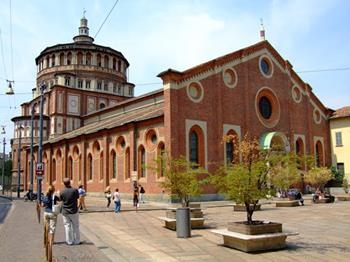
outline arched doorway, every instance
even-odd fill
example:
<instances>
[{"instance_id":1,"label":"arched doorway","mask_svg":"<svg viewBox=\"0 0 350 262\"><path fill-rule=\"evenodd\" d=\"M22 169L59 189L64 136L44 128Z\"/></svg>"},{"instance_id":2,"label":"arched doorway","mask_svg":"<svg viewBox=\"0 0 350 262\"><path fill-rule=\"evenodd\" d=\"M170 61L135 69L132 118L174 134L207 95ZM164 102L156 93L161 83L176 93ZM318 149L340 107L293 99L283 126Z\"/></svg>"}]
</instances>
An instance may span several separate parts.
<instances>
[{"instance_id":1,"label":"arched doorway","mask_svg":"<svg viewBox=\"0 0 350 262\"><path fill-rule=\"evenodd\" d=\"M290 145L288 140L285 134L281 132L270 132L262 135L260 139L260 144L263 149L271 149L286 152L290 152Z\"/></svg>"}]
</instances>

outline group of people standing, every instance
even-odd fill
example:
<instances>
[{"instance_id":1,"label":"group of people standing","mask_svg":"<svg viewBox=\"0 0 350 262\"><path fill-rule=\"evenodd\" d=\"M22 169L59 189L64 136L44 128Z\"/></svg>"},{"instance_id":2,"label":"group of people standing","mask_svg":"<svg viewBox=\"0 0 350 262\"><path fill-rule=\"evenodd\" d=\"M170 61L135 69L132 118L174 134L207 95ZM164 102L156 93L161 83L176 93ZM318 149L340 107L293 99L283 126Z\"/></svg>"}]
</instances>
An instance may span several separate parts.
<instances>
[{"instance_id":1,"label":"group of people standing","mask_svg":"<svg viewBox=\"0 0 350 262\"><path fill-rule=\"evenodd\" d=\"M81 186L78 191L78 189L72 187L71 183L69 178L65 178L63 181L65 188L60 192L56 196L54 186L52 185L49 186L42 201L42 205L44 209L44 219L48 225L49 233L49 240L53 245L55 229L56 228L58 212L56 210L56 206L58 205L58 201L62 203L62 207L61 212L63 219L65 231L66 244L71 245L79 245L80 243L79 218L78 205L86 209L84 200L85 196L85 191ZM79 198L83 195L83 199Z\"/></svg>"},{"instance_id":2,"label":"group of people standing","mask_svg":"<svg viewBox=\"0 0 350 262\"><path fill-rule=\"evenodd\" d=\"M104 193L105 193L105 197L107 200L107 206L105 207L109 208L111 203L112 198L113 199L115 204L115 213L119 213L121 209L121 200L118 187L116 188L114 193L112 194L110 186L107 186ZM135 183L133 187L133 206L137 209L139 206L139 202L145 203L144 202L144 198L145 190L142 186Z\"/></svg>"}]
</instances>

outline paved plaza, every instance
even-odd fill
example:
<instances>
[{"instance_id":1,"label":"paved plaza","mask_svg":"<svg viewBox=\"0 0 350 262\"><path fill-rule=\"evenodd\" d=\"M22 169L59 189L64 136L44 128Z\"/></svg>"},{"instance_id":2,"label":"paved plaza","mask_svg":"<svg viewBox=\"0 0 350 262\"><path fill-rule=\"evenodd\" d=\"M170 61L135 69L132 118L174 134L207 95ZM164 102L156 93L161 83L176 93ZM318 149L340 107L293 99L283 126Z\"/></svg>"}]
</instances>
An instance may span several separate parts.
<instances>
[{"instance_id":1,"label":"paved plaza","mask_svg":"<svg viewBox=\"0 0 350 262\"><path fill-rule=\"evenodd\" d=\"M141 204L140 210L136 212L130 202L122 201L122 213L116 214L104 207L105 199L87 198L89 211L80 215L80 221L83 245L71 247L64 245L62 218L59 218L58 229L54 247L54 254L58 261L147 261L289 261L349 261L350 255L350 202L337 202L333 204L311 204L308 200L305 206L290 208L277 208L271 203L264 203L261 211L254 212L254 218L282 222L284 230L299 232L299 235L287 238L287 248L283 250L250 254L224 247L222 238L210 232L211 229L226 227L227 222L245 220L245 212L233 212L233 208L230 202L207 202L202 204L206 220L206 229L192 230L192 237L187 239L176 238L176 232L165 228L162 221L157 218L165 215L167 204L151 203ZM0 223L0 233L2 261L19 261L18 258L25 257L27 261L43 261L42 234L42 226L37 223L34 214L33 203L26 203L21 200L13 200L13 206L5 220Z\"/></svg>"},{"instance_id":2,"label":"paved plaza","mask_svg":"<svg viewBox=\"0 0 350 262\"><path fill-rule=\"evenodd\" d=\"M262 253L248 254L222 246L222 238L210 232L210 229L226 227L227 222L245 220L245 212L233 212L233 206L216 206L209 202L203 204L206 221L207 229L197 230L192 230L192 238L184 239L176 239L176 232L163 228L163 223L157 217L165 215L165 210L140 211L136 212L126 205L127 210L118 214L106 212L81 214L80 218L82 231L95 245L113 261L295 261L349 261L350 257L350 202L337 202L333 204L311 204L308 200L305 206L290 208L277 208L272 204L264 204L261 211L255 212L253 218L282 222L284 230L299 232L299 236L287 237L287 248L284 250Z\"/></svg>"}]
</instances>

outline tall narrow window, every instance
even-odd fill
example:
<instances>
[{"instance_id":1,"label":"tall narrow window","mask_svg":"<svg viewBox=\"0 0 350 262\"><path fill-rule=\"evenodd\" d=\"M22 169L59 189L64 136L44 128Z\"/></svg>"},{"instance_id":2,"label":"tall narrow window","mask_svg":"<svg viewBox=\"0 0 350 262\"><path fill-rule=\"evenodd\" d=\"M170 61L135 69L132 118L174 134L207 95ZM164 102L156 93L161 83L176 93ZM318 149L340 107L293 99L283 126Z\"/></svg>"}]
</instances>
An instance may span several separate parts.
<instances>
[{"instance_id":1,"label":"tall narrow window","mask_svg":"<svg viewBox=\"0 0 350 262\"><path fill-rule=\"evenodd\" d=\"M70 86L70 77L66 77L65 80L65 86Z\"/></svg>"},{"instance_id":2,"label":"tall narrow window","mask_svg":"<svg viewBox=\"0 0 350 262\"><path fill-rule=\"evenodd\" d=\"M166 161L165 146L163 142L160 142L158 146L157 154L159 159L159 164L158 168L159 170L158 177L164 177L164 174L166 166Z\"/></svg>"},{"instance_id":3,"label":"tall narrow window","mask_svg":"<svg viewBox=\"0 0 350 262\"><path fill-rule=\"evenodd\" d=\"M320 141L317 141L316 146L316 150L315 154L316 160L316 166L318 167L323 166L323 150L322 145Z\"/></svg>"},{"instance_id":4,"label":"tall narrow window","mask_svg":"<svg viewBox=\"0 0 350 262\"><path fill-rule=\"evenodd\" d=\"M119 59L118 64L118 70L120 73L121 69L121 61Z\"/></svg>"},{"instance_id":5,"label":"tall narrow window","mask_svg":"<svg viewBox=\"0 0 350 262\"><path fill-rule=\"evenodd\" d=\"M140 146L139 149L139 158L138 165L139 163L138 169L140 177L146 177L145 166L146 163L145 158L146 158L145 153L145 148L142 146Z\"/></svg>"},{"instance_id":6,"label":"tall narrow window","mask_svg":"<svg viewBox=\"0 0 350 262\"><path fill-rule=\"evenodd\" d=\"M64 65L64 53L60 53L59 58L60 63L59 61L61 67L62 66Z\"/></svg>"},{"instance_id":7,"label":"tall narrow window","mask_svg":"<svg viewBox=\"0 0 350 262\"><path fill-rule=\"evenodd\" d=\"M86 80L86 89L90 89L91 83L91 81L90 80Z\"/></svg>"},{"instance_id":8,"label":"tall narrow window","mask_svg":"<svg viewBox=\"0 0 350 262\"><path fill-rule=\"evenodd\" d=\"M103 180L104 174L104 166L103 161L104 163L104 157L103 152L101 152L100 157L100 180Z\"/></svg>"},{"instance_id":9,"label":"tall narrow window","mask_svg":"<svg viewBox=\"0 0 350 262\"><path fill-rule=\"evenodd\" d=\"M113 171L112 175L112 178L115 179L117 178L117 159L116 154L113 150L112 155L112 163L113 161L112 166L113 164L112 173Z\"/></svg>"},{"instance_id":10,"label":"tall narrow window","mask_svg":"<svg viewBox=\"0 0 350 262\"><path fill-rule=\"evenodd\" d=\"M83 87L83 81L82 80L78 80L78 88L82 89Z\"/></svg>"},{"instance_id":11,"label":"tall narrow window","mask_svg":"<svg viewBox=\"0 0 350 262\"><path fill-rule=\"evenodd\" d=\"M78 52L77 56L78 64L82 65L83 63L83 54L80 52Z\"/></svg>"},{"instance_id":12,"label":"tall narrow window","mask_svg":"<svg viewBox=\"0 0 350 262\"><path fill-rule=\"evenodd\" d=\"M109 58L106 54L104 57L104 66L105 68L109 68Z\"/></svg>"},{"instance_id":13,"label":"tall narrow window","mask_svg":"<svg viewBox=\"0 0 350 262\"><path fill-rule=\"evenodd\" d=\"M125 175L126 179L130 178L130 148L128 147L125 151Z\"/></svg>"},{"instance_id":14,"label":"tall narrow window","mask_svg":"<svg viewBox=\"0 0 350 262\"><path fill-rule=\"evenodd\" d=\"M66 61L67 65L70 65L72 61L72 54L70 51L67 55L67 63Z\"/></svg>"},{"instance_id":15,"label":"tall narrow window","mask_svg":"<svg viewBox=\"0 0 350 262\"><path fill-rule=\"evenodd\" d=\"M344 163L337 163L337 169L340 175L341 174L343 178L345 174L344 166Z\"/></svg>"},{"instance_id":16,"label":"tall narrow window","mask_svg":"<svg viewBox=\"0 0 350 262\"><path fill-rule=\"evenodd\" d=\"M55 66L55 62L56 56L54 55L52 55L51 62L51 66L54 67Z\"/></svg>"},{"instance_id":17,"label":"tall narrow window","mask_svg":"<svg viewBox=\"0 0 350 262\"><path fill-rule=\"evenodd\" d=\"M56 161L57 160L53 159L52 166L52 182L56 181Z\"/></svg>"},{"instance_id":18,"label":"tall narrow window","mask_svg":"<svg viewBox=\"0 0 350 262\"><path fill-rule=\"evenodd\" d=\"M88 178L89 180L93 180L93 163L91 154L89 154L88 159L88 171L89 169Z\"/></svg>"},{"instance_id":19,"label":"tall narrow window","mask_svg":"<svg viewBox=\"0 0 350 262\"><path fill-rule=\"evenodd\" d=\"M97 90L101 90L102 88L102 84L103 83L99 82L97 84Z\"/></svg>"},{"instance_id":20,"label":"tall narrow window","mask_svg":"<svg viewBox=\"0 0 350 262\"><path fill-rule=\"evenodd\" d=\"M68 176L70 180L73 180L73 161L72 157L69 157L69 161L68 166L69 170L68 171Z\"/></svg>"},{"instance_id":21,"label":"tall narrow window","mask_svg":"<svg viewBox=\"0 0 350 262\"><path fill-rule=\"evenodd\" d=\"M116 71L116 60L117 59L113 58L113 67L112 65L114 71L115 69Z\"/></svg>"},{"instance_id":22,"label":"tall narrow window","mask_svg":"<svg viewBox=\"0 0 350 262\"><path fill-rule=\"evenodd\" d=\"M233 164L234 160L234 145L232 140L226 142L226 164L229 165Z\"/></svg>"},{"instance_id":23,"label":"tall narrow window","mask_svg":"<svg viewBox=\"0 0 350 262\"><path fill-rule=\"evenodd\" d=\"M97 66L101 67L101 56L99 53L97 56L97 60L96 63L97 61Z\"/></svg>"},{"instance_id":24,"label":"tall narrow window","mask_svg":"<svg viewBox=\"0 0 350 262\"><path fill-rule=\"evenodd\" d=\"M198 148L198 136L196 132L194 131L193 130L190 134L190 162L196 163L197 164L199 163Z\"/></svg>"},{"instance_id":25,"label":"tall narrow window","mask_svg":"<svg viewBox=\"0 0 350 262\"><path fill-rule=\"evenodd\" d=\"M337 132L335 133L336 139L336 146L343 146L342 141L342 132Z\"/></svg>"},{"instance_id":26,"label":"tall narrow window","mask_svg":"<svg viewBox=\"0 0 350 262\"><path fill-rule=\"evenodd\" d=\"M91 65L92 56L90 52L86 53L86 65Z\"/></svg>"}]
</instances>

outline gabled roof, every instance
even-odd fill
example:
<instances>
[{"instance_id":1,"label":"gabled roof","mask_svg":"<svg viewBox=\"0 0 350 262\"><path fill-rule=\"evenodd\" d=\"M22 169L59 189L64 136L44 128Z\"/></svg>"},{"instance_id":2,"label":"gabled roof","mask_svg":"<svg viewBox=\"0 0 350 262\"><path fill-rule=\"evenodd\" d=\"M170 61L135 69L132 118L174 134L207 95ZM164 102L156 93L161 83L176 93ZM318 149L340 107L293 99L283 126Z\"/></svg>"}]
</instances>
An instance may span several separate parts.
<instances>
[{"instance_id":1,"label":"gabled roof","mask_svg":"<svg viewBox=\"0 0 350 262\"><path fill-rule=\"evenodd\" d=\"M146 108L142 108L125 113L121 115L95 122L72 131L48 140L43 144L54 143L61 141L65 139L71 139L77 137L81 135L86 135L98 132L104 130L115 128L129 123L138 122L155 118L159 117L164 115L163 106L162 102L159 104L155 104Z\"/></svg>"},{"instance_id":2,"label":"gabled roof","mask_svg":"<svg viewBox=\"0 0 350 262\"><path fill-rule=\"evenodd\" d=\"M331 117L331 119L342 118L346 117L350 117L350 106L346 106L344 107L343 107L335 111Z\"/></svg>"}]
</instances>

